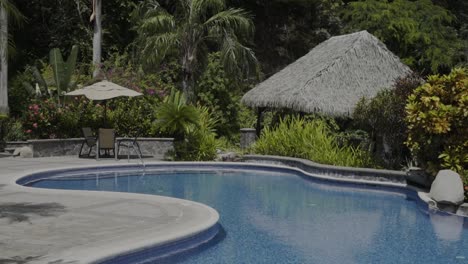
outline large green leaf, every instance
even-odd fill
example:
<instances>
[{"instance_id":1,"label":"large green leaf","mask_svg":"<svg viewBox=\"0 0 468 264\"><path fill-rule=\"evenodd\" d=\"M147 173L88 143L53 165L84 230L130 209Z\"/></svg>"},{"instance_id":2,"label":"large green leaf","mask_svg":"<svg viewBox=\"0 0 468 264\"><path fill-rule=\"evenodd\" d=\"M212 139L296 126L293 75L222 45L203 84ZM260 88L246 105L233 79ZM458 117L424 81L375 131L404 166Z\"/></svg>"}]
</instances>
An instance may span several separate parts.
<instances>
[{"instance_id":1,"label":"large green leaf","mask_svg":"<svg viewBox=\"0 0 468 264\"><path fill-rule=\"evenodd\" d=\"M65 88L68 92L75 84L75 83L71 81L76 65L78 53L78 47L77 45L73 45L69 56L65 65L66 71L64 78L64 82Z\"/></svg>"},{"instance_id":2,"label":"large green leaf","mask_svg":"<svg viewBox=\"0 0 468 264\"><path fill-rule=\"evenodd\" d=\"M57 87L57 91L59 95L63 92L69 91L72 86L71 80L76 66L78 51L78 46L74 45L66 62L63 61L62 55L59 49L55 48L50 51L50 63L53 69L54 75L54 80Z\"/></svg>"},{"instance_id":3,"label":"large green leaf","mask_svg":"<svg viewBox=\"0 0 468 264\"><path fill-rule=\"evenodd\" d=\"M54 76L54 80L56 85L58 94L60 94L62 90L64 90L62 78L62 76L64 76L66 71L63 59L60 50L57 48L55 48L50 51L49 57L50 63L53 69Z\"/></svg>"}]
</instances>

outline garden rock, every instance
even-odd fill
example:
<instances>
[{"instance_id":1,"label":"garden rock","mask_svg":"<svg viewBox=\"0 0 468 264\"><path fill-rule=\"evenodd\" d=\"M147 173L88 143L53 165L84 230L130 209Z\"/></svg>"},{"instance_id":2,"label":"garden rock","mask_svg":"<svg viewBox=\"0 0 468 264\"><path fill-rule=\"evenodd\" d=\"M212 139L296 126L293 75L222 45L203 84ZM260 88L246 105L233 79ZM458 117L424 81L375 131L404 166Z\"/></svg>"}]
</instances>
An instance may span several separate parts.
<instances>
[{"instance_id":1,"label":"garden rock","mask_svg":"<svg viewBox=\"0 0 468 264\"><path fill-rule=\"evenodd\" d=\"M409 167L406 173L407 177L406 178L408 182L417 184L426 188L430 188L431 184L431 178L423 169L416 167Z\"/></svg>"},{"instance_id":2,"label":"garden rock","mask_svg":"<svg viewBox=\"0 0 468 264\"><path fill-rule=\"evenodd\" d=\"M33 152L31 148L26 146L19 149L19 156L22 158L32 158L33 156Z\"/></svg>"},{"instance_id":3,"label":"garden rock","mask_svg":"<svg viewBox=\"0 0 468 264\"><path fill-rule=\"evenodd\" d=\"M464 199L464 193L463 184L459 174L453 171L449 170L442 170L438 172L435 181L431 184L430 197L437 202L439 208L443 207L447 207L452 208L459 205L463 203Z\"/></svg>"},{"instance_id":4,"label":"garden rock","mask_svg":"<svg viewBox=\"0 0 468 264\"><path fill-rule=\"evenodd\" d=\"M20 152L21 148L15 148L12 154L12 156L19 156L20 154Z\"/></svg>"}]
</instances>

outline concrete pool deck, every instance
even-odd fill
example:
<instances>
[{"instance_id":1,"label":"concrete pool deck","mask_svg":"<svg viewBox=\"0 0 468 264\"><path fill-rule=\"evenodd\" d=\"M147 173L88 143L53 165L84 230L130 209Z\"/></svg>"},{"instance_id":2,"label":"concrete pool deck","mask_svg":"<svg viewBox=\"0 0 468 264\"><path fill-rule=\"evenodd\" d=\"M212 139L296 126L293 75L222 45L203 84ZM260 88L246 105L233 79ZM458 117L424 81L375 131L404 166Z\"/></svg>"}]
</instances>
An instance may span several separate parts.
<instances>
[{"instance_id":1,"label":"concrete pool deck","mask_svg":"<svg viewBox=\"0 0 468 264\"><path fill-rule=\"evenodd\" d=\"M6 157L0 159L0 263L91 263L130 250L135 250L168 242L191 236L209 228L217 223L219 216L215 210L202 204L184 200L160 196L126 193L120 193L43 189L20 186L15 183L16 180L30 173L51 169L119 164L127 164L126 160L116 161L112 159L107 160L79 159L75 157L21 158ZM148 160L149 163L157 160Z\"/></svg>"}]
</instances>

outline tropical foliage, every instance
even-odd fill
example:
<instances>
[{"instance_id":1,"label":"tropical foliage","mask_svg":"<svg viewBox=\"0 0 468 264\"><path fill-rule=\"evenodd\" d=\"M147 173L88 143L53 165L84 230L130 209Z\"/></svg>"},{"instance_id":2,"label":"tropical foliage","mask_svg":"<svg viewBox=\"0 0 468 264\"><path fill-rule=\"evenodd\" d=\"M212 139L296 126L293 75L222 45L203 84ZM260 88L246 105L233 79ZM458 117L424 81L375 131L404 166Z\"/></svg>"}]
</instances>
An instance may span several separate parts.
<instances>
[{"instance_id":1,"label":"tropical foliage","mask_svg":"<svg viewBox=\"0 0 468 264\"><path fill-rule=\"evenodd\" d=\"M140 3L134 14L137 19L136 27L138 34L137 45L141 47L141 55L144 61L149 64L157 64L167 56L173 53L179 58L183 73L182 80L182 90L191 102L194 98L194 87L197 74L197 70L201 69L210 45L215 45L221 53L221 59L226 69L233 73L250 73L252 65L256 63L256 59L252 50L243 44L253 36L253 25L249 15L244 10L235 8L227 8L225 0L179 0L175 6L175 10L172 14L166 10L155 0L148 0Z\"/></svg>"},{"instance_id":2,"label":"tropical foliage","mask_svg":"<svg viewBox=\"0 0 468 264\"><path fill-rule=\"evenodd\" d=\"M347 31L366 30L378 37L381 40L406 63L417 70L427 73L432 72L436 73L441 66L450 67L459 62L462 49L462 41L458 38L456 30L452 27L455 23L456 18L451 12L440 6L436 5L430 0L418 0L414 1L400 0L391 1L387 0L367 0L351 2L346 6L344 13L343 18L347 25Z\"/></svg>"},{"instance_id":3,"label":"tropical foliage","mask_svg":"<svg viewBox=\"0 0 468 264\"><path fill-rule=\"evenodd\" d=\"M408 125L408 135L407 144L413 153L423 165L433 172L441 168L448 168L460 172L468 169L468 69L464 68L453 69L449 75L435 75L429 76L427 82L418 88L409 96L408 103L406 107L407 114L406 121Z\"/></svg>"},{"instance_id":4,"label":"tropical foliage","mask_svg":"<svg viewBox=\"0 0 468 264\"><path fill-rule=\"evenodd\" d=\"M187 101L185 97L182 93L173 89L169 95L165 98L163 103L156 109L156 122L161 131L173 136L178 140L182 140L185 134L190 130L192 125L196 125L199 119L199 114L197 110L194 106L187 104Z\"/></svg>"},{"instance_id":5,"label":"tropical foliage","mask_svg":"<svg viewBox=\"0 0 468 264\"><path fill-rule=\"evenodd\" d=\"M240 84L228 76L221 62L220 53L215 53L209 54L208 64L197 85L197 102L202 105L208 108L212 116L218 120L215 126L216 131L224 136L229 137L238 132L240 128L239 113L240 105L240 100L242 93L241 84Z\"/></svg>"},{"instance_id":6,"label":"tropical foliage","mask_svg":"<svg viewBox=\"0 0 468 264\"><path fill-rule=\"evenodd\" d=\"M353 114L354 123L354 127L368 132L376 146L374 152L378 159L388 168L401 169L410 158L408 149L404 144L407 137L407 127L405 121L406 114L405 109L407 98L421 83L422 79L414 73L398 79L390 89L379 92L375 97L370 99L362 98L357 105Z\"/></svg>"},{"instance_id":7,"label":"tropical foliage","mask_svg":"<svg viewBox=\"0 0 468 264\"><path fill-rule=\"evenodd\" d=\"M175 160L212 160L215 158L217 145L216 136L214 128L217 120L213 118L206 107L197 107L187 104L186 97L179 91L172 90L170 94L156 110L156 124L164 134L175 137Z\"/></svg>"},{"instance_id":8,"label":"tropical foliage","mask_svg":"<svg viewBox=\"0 0 468 264\"><path fill-rule=\"evenodd\" d=\"M256 111L240 104L239 98L262 78L269 76L303 55L316 45L332 36L365 29L377 36L412 69L423 73L445 74L454 65L467 63L468 24L467 1L461 0L359 0L260 0L256 1L236 0L158 0L118 0L103 2L103 59L99 79L106 79L143 93L142 98L121 98L107 101L107 118L119 135L166 136L176 137L176 160L213 160L217 148L236 145L239 141L239 128L256 126ZM429 77L428 83L415 90L419 80L408 78L397 81L394 87L360 103L354 115L354 122L339 120L339 128L332 118L281 118L285 111L267 112L264 119L265 130L254 152L298 156L325 163L358 166L375 166L360 143L367 133L377 142L385 142L393 147L384 154L382 166L398 169L407 157L409 147L420 163L428 167L466 169L464 141L466 116L459 112L467 106L460 103L466 91L459 91L461 77ZM92 27L88 22L92 7L89 0L60 1L56 0L18 0L14 1L0 0L1 7L6 8L11 18L26 16L25 27L10 27L10 44L15 43L17 55L10 57L8 95L11 117L7 122L6 139L67 137L79 136L80 126L98 128L103 122L103 104L79 98L64 98L59 95L75 85L86 85L96 81L91 79ZM59 58L74 45L79 47L79 55L73 51L69 60ZM413 93L406 110L407 97ZM324 154L323 160L317 153Z\"/></svg>"},{"instance_id":9,"label":"tropical foliage","mask_svg":"<svg viewBox=\"0 0 468 264\"><path fill-rule=\"evenodd\" d=\"M262 134L254 146L254 152L266 155L273 155L288 156L309 159L318 163L342 166L361 167L367 167L372 166L372 160L368 153L361 149L349 146L344 141L340 146L338 137L331 127L327 124L325 120L317 119L311 121L307 121L298 117L292 117L280 121L278 127L274 128L265 128L262 132Z\"/></svg>"}]
</instances>

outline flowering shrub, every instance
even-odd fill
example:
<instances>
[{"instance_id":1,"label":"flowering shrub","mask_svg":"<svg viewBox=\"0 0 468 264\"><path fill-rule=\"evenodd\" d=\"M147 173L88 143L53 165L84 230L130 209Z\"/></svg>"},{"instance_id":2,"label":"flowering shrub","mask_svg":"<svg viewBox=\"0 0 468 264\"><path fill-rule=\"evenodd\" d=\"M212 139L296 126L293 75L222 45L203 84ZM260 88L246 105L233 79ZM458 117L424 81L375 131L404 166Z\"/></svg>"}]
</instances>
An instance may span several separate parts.
<instances>
[{"instance_id":1,"label":"flowering shrub","mask_svg":"<svg viewBox=\"0 0 468 264\"><path fill-rule=\"evenodd\" d=\"M50 100L41 101L39 100L33 100L32 104L28 105L28 110L26 113L24 125L25 133L31 138L55 138L56 129L55 126L57 122L57 117L56 104Z\"/></svg>"},{"instance_id":2,"label":"flowering shrub","mask_svg":"<svg viewBox=\"0 0 468 264\"><path fill-rule=\"evenodd\" d=\"M101 127L107 126L116 129L117 136L155 136L159 135L159 129L154 128L154 107L158 105L159 100L158 97L144 95L144 96L133 98L117 98L106 102L107 105L106 120L104 120L104 106L102 102L94 102L82 97L69 98L65 102L63 106L59 106L54 99L48 99L44 100L36 99L32 100L25 114L23 124L24 132L28 138L33 139L69 138L82 136L81 131L81 127L90 127L95 130Z\"/></svg>"},{"instance_id":3,"label":"flowering shrub","mask_svg":"<svg viewBox=\"0 0 468 264\"><path fill-rule=\"evenodd\" d=\"M94 127L101 122L103 112L102 107L98 104L94 104L83 98L74 98L60 107L54 99L47 99L43 100L37 99L32 100L25 114L23 123L24 131L28 138L40 138L44 139L79 137L81 136L81 127L89 126Z\"/></svg>"}]
</instances>

